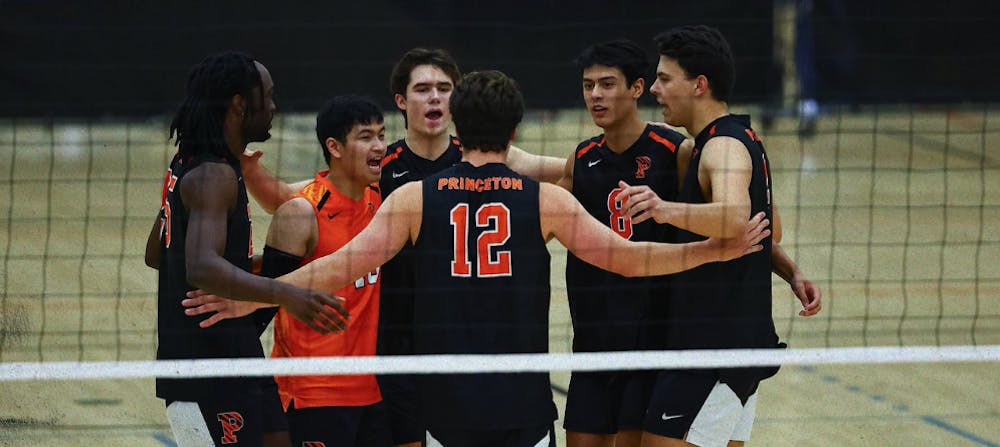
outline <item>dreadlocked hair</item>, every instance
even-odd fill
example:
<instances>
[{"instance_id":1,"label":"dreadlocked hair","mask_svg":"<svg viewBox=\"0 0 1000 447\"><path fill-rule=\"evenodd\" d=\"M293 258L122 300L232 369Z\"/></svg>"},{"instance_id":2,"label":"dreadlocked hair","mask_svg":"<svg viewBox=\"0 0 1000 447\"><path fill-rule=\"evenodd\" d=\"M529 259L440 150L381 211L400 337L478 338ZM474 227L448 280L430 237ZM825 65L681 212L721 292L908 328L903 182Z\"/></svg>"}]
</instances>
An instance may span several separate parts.
<instances>
[{"instance_id":1,"label":"dreadlocked hair","mask_svg":"<svg viewBox=\"0 0 1000 447\"><path fill-rule=\"evenodd\" d=\"M256 67L254 58L247 54L238 52L224 52L209 56L193 67L188 76L186 87L186 97L178 109L171 123L169 134L182 157L210 154L226 157L230 155L224 136L224 118L232 97L238 94L247 99L249 107L256 108L261 99L254 96L252 92L255 87L263 92L261 77Z\"/></svg>"}]
</instances>

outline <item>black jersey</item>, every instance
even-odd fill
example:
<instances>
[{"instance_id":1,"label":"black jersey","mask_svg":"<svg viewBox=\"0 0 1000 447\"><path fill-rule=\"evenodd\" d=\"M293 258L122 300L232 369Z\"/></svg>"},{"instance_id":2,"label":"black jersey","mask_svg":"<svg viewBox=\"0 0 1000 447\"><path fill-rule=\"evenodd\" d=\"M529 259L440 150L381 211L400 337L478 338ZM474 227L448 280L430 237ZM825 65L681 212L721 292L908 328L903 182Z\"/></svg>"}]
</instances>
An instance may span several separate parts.
<instances>
[{"instance_id":1,"label":"black jersey","mask_svg":"<svg viewBox=\"0 0 1000 447\"><path fill-rule=\"evenodd\" d=\"M731 261L710 263L674 275L671 308L674 317L667 341L674 347L684 349L749 348L775 348L778 342L771 313L771 237L762 240L764 250ZM723 136L735 138L746 147L752 162L752 176L748 191L751 203L751 216L764 211L768 219L772 219L771 191L767 156L762 142L750 127L749 117L744 115L727 115L712 122L697 136L690 163L678 196L678 201L689 203L707 203L698 181L701 151L710 138ZM680 243L706 239L694 233L682 230L677 233Z\"/></svg>"},{"instance_id":2,"label":"black jersey","mask_svg":"<svg viewBox=\"0 0 1000 447\"><path fill-rule=\"evenodd\" d=\"M183 159L178 153L171 163L167 176L160 244L160 261L158 287L158 340L157 359L186 359L264 357L256 323L253 316L224 320L208 328L200 328L198 324L203 318L187 317L181 304L186 292L196 289L187 283L185 242L189 216L181 197L179 185L187 173L206 162L226 163L234 170L238 180L238 195L237 202L227 216L224 258L236 267L247 271L251 270L252 252L250 208L239 162L208 155ZM158 378L156 382L157 396L169 400L193 401L216 391L242 386L240 379L166 379Z\"/></svg>"},{"instance_id":3,"label":"black jersey","mask_svg":"<svg viewBox=\"0 0 1000 447\"><path fill-rule=\"evenodd\" d=\"M383 355L412 354L413 286L412 245L408 244L391 260L384 264L381 269L380 315L377 353ZM402 139L389 146L382 163L383 172L379 184L383 200L402 185L412 181L417 181L451 167L461 161L462 153L461 144L457 138L451 136L449 146L443 154L434 160L428 160L414 153Z\"/></svg>"},{"instance_id":4,"label":"black jersey","mask_svg":"<svg viewBox=\"0 0 1000 447\"><path fill-rule=\"evenodd\" d=\"M550 257L540 230L539 205L539 184L497 163L475 167L468 163L461 164L423 180L423 214L420 231L414 246L416 275L415 290L414 345L417 354L508 353L540 353L548 351L548 330ZM503 429L548 425L557 417L547 373L507 373L503 374L438 374L417 376L423 413L430 428Z\"/></svg>"},{"instance_id":5,"label":"black jersey","mask_svg":"<svg viewBox=\"0 0 1000 447\"><path fill-rule=\"evenodd\" d=\"M379 182L383 200L390 194L401 186L412 181L418 181L451 167L461 161L462 149L460 141L455 137L450 137L449 147L435 160L429 160L414 153L408 146L404 138L389 146L382 162L383 174Z\"/></svg>"},{"instance_id":6,"label":"black jersey","mask_svg":"<svg viewBox=\"0 0 1000 447\"><path fill-rule=\"evenodd\" d=\"M619 155L608 148L603 134L580 143L577 147L573 171L573 193L590 215L623 237L630 240L664 242L673 237L673 227L658 224L652 220L636 224L622 214L619 181L634 185L647 185L663 199L672 201L677 191L676 151L685 137L678 132L659 126L647 125L641 136L627 149ZM656 321L664 316L653 313L653 299L663 300L662 295L667 277L647 277L629 278L592 266L569 252L567 256L566 279L568 296L574 331L573 351L633 350L655 347L649 333Z\"/></svg>"}]
</instances>

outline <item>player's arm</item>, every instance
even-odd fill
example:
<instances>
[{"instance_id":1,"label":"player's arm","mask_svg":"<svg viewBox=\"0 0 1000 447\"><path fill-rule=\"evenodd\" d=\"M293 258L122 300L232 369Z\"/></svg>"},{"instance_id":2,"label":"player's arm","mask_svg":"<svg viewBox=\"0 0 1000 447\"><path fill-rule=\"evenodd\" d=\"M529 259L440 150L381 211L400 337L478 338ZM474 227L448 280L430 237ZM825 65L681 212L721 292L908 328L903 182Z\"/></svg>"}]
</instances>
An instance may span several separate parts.
<instances>
[{"instance_id":1,"label":"player's arm","mask_svg":"<svg viewBox=\"0 0 1000 447\"><path fill-rule=\"evenodd\" d=\"M738 236L745 230L745 225L750 216L750 199L748 190L752 174L752 163L748 152L740 141L730 137L718 137L710 140L703 149L698 174L700 181L703 177L708 179L708 185L703 187L706 196L711 198L710 203L698 204L668 202L661 199L647 186L629 187L623 183L623 208L634 224L652 218L660 224L666 223L704 236L726 238Z\"/></svg>"},{"instance_id":2,"label":"player's arm","mask_svg":"<svg viewBox=\"0 0 1000 447\"><path fill-rule=\"evenodd\" d=\"M420 228L422 208L422 182L410 182L390 194L367 226L349 242L335 252L317 259L291 273L277 279L280 281L302 287L320 290L336 290L348 284L389 260L401 250L407 241L415 240Z\"/></svg>"},{"instance_id":3,"label":"player's arm","mask_svg":"<svg viewBox=\"0 0 1000 447\"><path fill-rule=\"evenodd\" d=\"M575 153L571 153L567 158L564 167L562 177L556 184L570 192L573 190L573 180L575 161Z\"/></svg>"},{"instance_id":4,"label":"player's arm","mask_svg":"<svg viewBox=\"0 0 1000 447\"><path fill-rule=\"evenodd\" d=\"M773 272L788 282L793 292L804 307L799 313L800 316L811 316L819 313L822 307L821 296L821 290L801 272L798 266L787 254L779 244L773 242L771 259Z\"/></svg>"},{"instance_id":5,"label":"player's arm","mask_svg":"<svg viewBox=\"0 0 1000 447\"><path fill-rule=\"evenodd\" d=\"M303 198L293 198L280 206L276 211L269 227L261 263L261 275L268 278L275 278L293 271L300 266L302 260L314 252L318 238L318 226L311 204ZM237 301L214 295L207 295L200 292L188 294L189 298L182 301L186 315L193 316L211 313L210 317L199 323L201 327L209 327L222 320L246 316L259 309L277 306L272 303L264 303L249 301Z\"/></svg>"},{"instance_id":6,"label":"player's arm","mask_svg":"<svg viewBox=\"0 0 1000 447\"><path fill-rule=\"evenodd\" d=\"M266 169L259 161L263 151L246 149L241 156L241 168L247 189L250 194L267 213L274 213L279 206L291 198L293 194L307 185L311 180L304 180L291 184L285 182Z\"/></svg>"},{"instance_id":7,"label":"player's arm","mask_svg":"<svg viewBox=\"0 0 1000 447\"><path fill-rule=\"evenodd\" d=\"M160 260L160 234L162 230L162 223L163 211L162 208L157 214L146 243L145 252L145 265L154 269L158 269Z\"/></svg>"},{"instance_id":8,"label":"player's arm","mask_svg":"<svg viewBox=\"0 0 1000 447\"><path fill-rule=\"evenodd\" d=\"M623 238L588 214L580 203L568 192L556 186L541 184L539 203L543 236L547 239L553 235L568 249L583 260L597 267L626 276L648 276L669 274L693 268L705 263L732 259L761 250L760 241L771 233L766 228L769 222L760 213L744 225L744 229L739 237L724 240L711 238L705 241L682 244L673 244L646 242L634 242Z\"/></svg>"},{"instance_id":9,"label":"player's arm","mask_svg":"<svg viewBox=\"0 0 1000 447\"><path fill-rule=\"evenodd\" d=\"M328 294L300 288L251 274L231 264L223 257L227 235L227 216L236 204L238 185L235 173L228 165L220 163L205 163L194 169L182 178L179 185L181 198L189 213L187 234L185 239L187 283L212 294L245 301L254 301L282 305L295 317L321 333L338 332L346 328L342 318L347 319L347 313L340 301Z\"/></svg>"},{"instance_id":10,"label":"player's arm","mask_svg":"<svg viewBox=\"0 0 1000 447\"><path fill-rule=\"evenodd\" d=\"M688 167L693 153L694 144L694 140L690 138L686 138L678 147L677 154L676 153L678 189L683 186Z\"/></svg>"},{"instance_id":11,"label":"player's arm","mask_svg":"<svg viewBox=\"0 0 1000 447\"><path fill-rule=\"evenodd\" d=\"M508 149L507 160L508 167L518 173L526 176L540 182L555 183L559 182L564 175L564 163L562 159L554 157L531 154L513 145Z\"/></svg>"}]
</instances>

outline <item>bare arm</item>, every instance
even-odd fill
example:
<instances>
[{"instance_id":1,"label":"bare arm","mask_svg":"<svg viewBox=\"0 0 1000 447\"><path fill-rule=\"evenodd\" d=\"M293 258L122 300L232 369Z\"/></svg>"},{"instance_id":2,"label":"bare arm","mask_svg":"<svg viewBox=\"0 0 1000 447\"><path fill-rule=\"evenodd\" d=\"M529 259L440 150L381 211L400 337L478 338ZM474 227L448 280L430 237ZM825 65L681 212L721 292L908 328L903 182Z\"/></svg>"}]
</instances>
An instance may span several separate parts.
<instances>
[{"instance_id":1,"label":"bare arm","mask_svg":"<svg viewBox=\"0 0 1000 447\"><path fill-rule=\"evenodd\" d=\"M157 214L146 243L145 254L145 265L154 269L159 269L160 241L159 237L162 227L162 209Z\"/></svg>"},{"instance_id":2,"label":"bare arm","mask_svg":"<svg viewBox=\"0 0 1000 447\"><path fill-rule=\"evenodd\" d=\"M515 146L511 146L508 151L507 158L507 164L509 168L521 174L540 182L555 183L559 182L564 175L564 160L555 157L538 155L529 153Z\"/></svg>"},{"instance_id":3,"label":"bare arm","mask_svg":"<svg viewBox=\"0 0 1000 447\"><path fill-rule=\"evenodd\" d=\"M274 213L279 206L290 198L295 193L307 185L311 180L304 180L291 184L286 183L269 171L260 163L261 151L247 149L241 156L241 166L245 183L249 193L267 213Z\"/></svg>"},{"instance_id":4,"label":"bare arm","mask_svg":"<svg viewBox=\"0 0 1000 447\"><path fill-rule=\"evenodd\" d=\"M300 258L308 256L314 251L318 238L318 226L311 204L303 198L295 198L284 203L278 208L268 229L266 246ZM261 308L274 307L276 304L247 301L237 301L197 291L188 294L188 298L181 302L186 308L186 314L192 316L212 314L198 324L202 327L209 327L222 320L246 316Z\"/></svg>"},{"instance_id":5,"label":"bare arm","mask_svg":"<svg viewBox=\"0 0 1000 447\"><path fill-rule=\"evenodd\" d=\"M410 182L393 192L382 205L365 229L337 251L315 260L293 272L278 278L278 280L286 283L318 290L336 290L348 284L386 262L398 253L408 240L414 240L419 232L422 208L422 182Z\"/></svg>"},{"instance_id":6,"label":"bare arm","mask_svg":"<svg viewBox=\"0 0 1000 447\"><path fill-rule=\"evenodd\" d=\"M626 199L623 204L626 213L635 224L652 218L659 223L667 223L704 236L727 238L738 236L744 231L746 222L750 217L750 199L748 190L752 174L752 164L749 154L738 140L726 136L711 139L702 152L698 175L702 190L709 202L704 204L669 202L660 199L648 186L627 187L622 193Z\"/></svg>"},{"instance_id":7,"label":"bare arm","mask_svg":"<svg viewBox=\"0 0 1000 447\"><path fill-rule=\"evenodd\" d=\"M205 163L191 171L180 180L179 188L182 200L189 213L187 234L185 239L187 280L189 284L206 292L237 300L270 303L285 306L292 315L320 332L339 331L347 327L340 318L346 318L347 314L339 301L327 294L298 288L249 273L228 262L223 256L227 235L227 214L235 206L238 189L235 173L229 166L219 163ZM337 310L340 315L335 314L330 308Z\"/></svg>"},{"instance_id":8,"label":"bare arm","mask_svg":"<svg viewBox=\"0 0 1000 447\"><path fill-rule=\"evenodd\" d=\"M554 236L573 253L585 261L600 268L627 276L642 276L663 275L685 270L710 262L728 260L761 250L759 242L771 233L765 228L768 223L761 213L746 225L741 237L727 240L712 239L685 244L673 244L646 242L632 242L621 237L589 215L582 206L566 191L555 186L542 184L540 195L541 223L543 235L547 238Z\"/></svg>"},{"instance_id":9,"label":"bare arm","mask_svg":"<svg viewBox=\"0 0 1000 447\"><path fill-rule=\"evenodd\" d=\"M821 294L821 290L816 286L804 275L796 264L787 254L779 244L773 242L771 259L773 272L788 282L793 292L802 304L804 309L799 312L799 316L811 316L816 314L822 309Z\"/></svg>"},{"instance_id":10,"label":"bare arm","mask_svg":"<svg viewBox=\"0 0 1000 447\"><path fill-rule=\"evenodd\" d=\"M573 180L575 161L575 153L571 153L568 157L564 165L563 176L556 184L566 190L572 193L573 187Z\"/></svg>"}]
</instances>

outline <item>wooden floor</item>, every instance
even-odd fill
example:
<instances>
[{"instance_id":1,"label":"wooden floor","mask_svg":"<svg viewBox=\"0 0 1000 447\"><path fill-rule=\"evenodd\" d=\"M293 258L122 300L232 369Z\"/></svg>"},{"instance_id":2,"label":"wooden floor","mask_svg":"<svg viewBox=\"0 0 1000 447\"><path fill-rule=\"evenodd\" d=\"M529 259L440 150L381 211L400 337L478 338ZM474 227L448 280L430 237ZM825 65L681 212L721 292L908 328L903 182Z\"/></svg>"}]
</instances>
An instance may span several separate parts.
<instances>
[{"instance_id":1,"label":"wooden floor","mask_svg":"<svg viewBox=\"0 0 1000 447\"><path fill-rule=\"evenodd\" d=\"M774 316L780 335L794 347L1000 344L1000 159L1000 114L996 109L880 107L851 114L825 114L813 139L799 139L789 118L762 132L773 167L774 195L786 228L783 245L824 291L824 313L808 319L796 317L796 305L786 286L776 278ZM0 120L0 285L0 361L111 360L152 359L155 351L155 273L142 264L143 245L158 206L161 177L172 147L167 144L164 118L145 122L58 122ZM997 391L1000 363L920 364L787 367L762 387L752 446L907 446L911 445L1000 446L1000 395ZM150 378L145 380L0 382L0 446L174 446ZM275 125L274 139L263 145L265 162L286 179L308 178L319 163L310 117L284 115ZM579 112L528 113L517 144L527 150L564 157L582 138L598 132ZM551 350L568 351L572 334L565 302L564 251L553 245ZM262 248L269 216L254 209L255 245ZM569 374L554 371L552 378L560 410ZM388 136L402 136L401 124L392 115Z\"/></svg>"}]
</instances>

